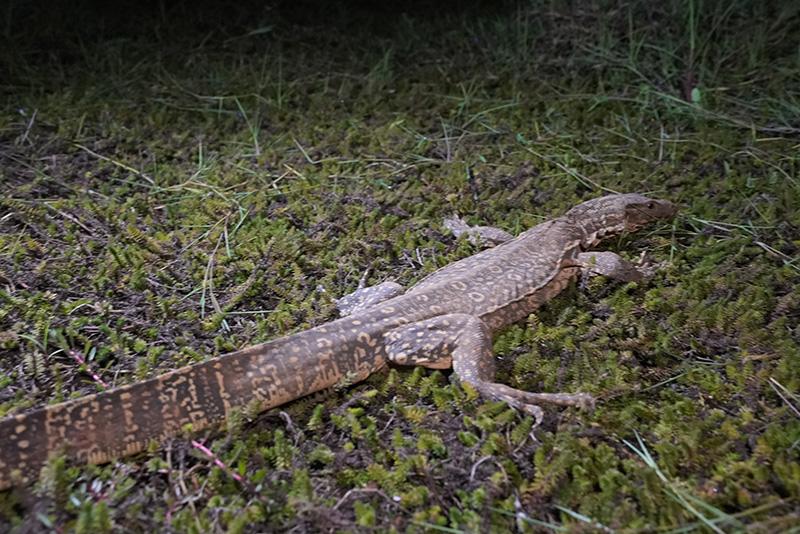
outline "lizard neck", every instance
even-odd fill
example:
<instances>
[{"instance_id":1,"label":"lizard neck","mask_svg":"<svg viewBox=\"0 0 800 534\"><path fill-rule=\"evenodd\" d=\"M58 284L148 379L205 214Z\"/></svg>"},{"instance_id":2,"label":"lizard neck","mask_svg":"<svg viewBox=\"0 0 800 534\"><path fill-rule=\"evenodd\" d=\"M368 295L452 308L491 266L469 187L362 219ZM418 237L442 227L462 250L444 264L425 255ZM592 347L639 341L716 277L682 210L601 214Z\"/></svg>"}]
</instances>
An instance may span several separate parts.
<instances>
[{"instance_id":1,"label":"lizard neck","mask_svg":"<svg viewBox=\"0 0 800 534\"><path fill-rule=\"evenodd\" d=\"M578 235L574 236L580 243L581 249L586 250L596 245L603 240L613 236L618 235L624 231L625 227L625 220L622 216L612 213L607 214L595 213L592 217L575 218L569 217L568 224Z\"/></svg>"}]
</instances>

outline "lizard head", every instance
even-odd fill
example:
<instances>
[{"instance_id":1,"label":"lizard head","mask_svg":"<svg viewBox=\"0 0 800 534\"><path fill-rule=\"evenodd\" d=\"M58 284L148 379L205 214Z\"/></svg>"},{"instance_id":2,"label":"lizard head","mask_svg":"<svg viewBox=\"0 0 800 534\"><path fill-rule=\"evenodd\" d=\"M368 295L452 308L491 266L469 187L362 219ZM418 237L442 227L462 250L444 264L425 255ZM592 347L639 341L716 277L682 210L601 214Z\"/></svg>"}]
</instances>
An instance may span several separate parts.
<instances>
[{"instance_id":1,"label":"lizard head","mask_svg":"<svg viewBox=\"0 0 800 534\"><path fill-rule=\"evenodd\" d=\"M619 196L624 197L623 202L625 227L623 231L634 231L647 224L660 220L672 218L676 215L678 209L676 205L668 201L664 200L647 198L637 194L628 194Z\"/></svg>"},{"instance_id":2,"label":"lizard head","mask_svg":"<svg viewBox=\"0 0 800 534\"><path fill-rule=\"evenodd\" d=\"M653 199L637 194L616 194L598 198L580 204L571 209L566 215L569 219L582 227L586 234L582 241L585 247L592 246L604 238L626 232L632 232L649 223L673 217L678 211L677 205L665 200Z\"/></svg>"}]
</instances>

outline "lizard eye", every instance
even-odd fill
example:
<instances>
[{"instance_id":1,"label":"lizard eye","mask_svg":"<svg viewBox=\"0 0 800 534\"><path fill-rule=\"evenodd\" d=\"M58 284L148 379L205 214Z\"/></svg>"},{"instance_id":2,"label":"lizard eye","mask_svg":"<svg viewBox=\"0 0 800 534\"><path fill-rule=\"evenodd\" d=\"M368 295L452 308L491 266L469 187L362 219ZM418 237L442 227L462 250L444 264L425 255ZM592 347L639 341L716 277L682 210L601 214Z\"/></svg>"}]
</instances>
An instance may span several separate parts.
<instances>
[{"instance_id":1,"label":"lizard eye","mask_svg":"<svg viewBox=\"0 0 800 534\"><path fill-rule=\"evenodd\" d=\"M651 210L654 209L655 205L653 202L648 202L646 206L647 208L647 209Z\"/></svg>"}]
</instances>

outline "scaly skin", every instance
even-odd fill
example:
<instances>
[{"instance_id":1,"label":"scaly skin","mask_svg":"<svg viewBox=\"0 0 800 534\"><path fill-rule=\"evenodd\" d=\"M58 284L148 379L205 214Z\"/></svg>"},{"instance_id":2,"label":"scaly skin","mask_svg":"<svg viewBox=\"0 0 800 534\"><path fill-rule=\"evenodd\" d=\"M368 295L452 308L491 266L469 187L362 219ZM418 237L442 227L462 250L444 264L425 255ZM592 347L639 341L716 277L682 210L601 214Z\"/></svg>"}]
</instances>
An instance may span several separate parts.
<instances>
[{"instance_id":1,"label":"scaly skin","mask_svg":"<svg viewBox=\"0 0 800 534\"><path fill-rule=\"evenodd\" d=\"M37 480L41 468L51 453L62 452L74 463L101 463L144 450L150 442L179 434L188 424L194 432L223 422L235 410L258 402L262 411L338 384L358 382L384 367L387 361L436 368L453 367L459 378L490 398L503 401L542 420L537 401L588 407L593 401L590 396L523 392L495 382L491 332L522 319L562 290L587 262L584 251L606 237L634 230L650 222L675 216L677 209L672 203L632 194L608 196L582 203L559 218L535 226L515 238L501 230L484 228L465 230L474 234L488 233L491 240L502 244L435 271L402 296L399 286L390 283L360 290L340 301L340 308L350 315L314 329L231 353L137 383L0 420L0 490ZM605 251L604 261L591 263L594 271L626 279L641 279L633 265Z\"/></svg>"}]
</instances>

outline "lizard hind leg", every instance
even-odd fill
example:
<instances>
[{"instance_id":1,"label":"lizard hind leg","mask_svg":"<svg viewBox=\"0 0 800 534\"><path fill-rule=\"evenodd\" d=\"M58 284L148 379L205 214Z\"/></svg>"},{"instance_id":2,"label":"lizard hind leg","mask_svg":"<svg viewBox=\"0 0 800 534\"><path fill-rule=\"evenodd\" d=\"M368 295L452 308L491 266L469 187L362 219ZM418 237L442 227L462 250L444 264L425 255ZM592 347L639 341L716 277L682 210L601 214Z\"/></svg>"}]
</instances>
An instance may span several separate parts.
<instances>
[{"instance_id":1,"label":"lizard hind leg","mask_svg":"<svg viewBox=\"0 0 800 534\"><path fill-rule=\"evenodd\" d=\"M420 365L431 368L442 369L452 366L460 380L468 383L482 395L491 399L505 402L515 408L534 416L538 425L544 416L542 410L537 404L541 402L587 408L591 407L593 400L588 394L533 393L515 389L495 381L495 360L492 351L491 329L479 317L467 314L448 314L398 327L385 335L387 354L390 360L403 365Z\"/></svg>"},{"instance_id":2,"label":"lizard hind leg","mask_svg":"<svg viewBox=\"0 0 800 534\"><path fill-rule=\"evenodd\" d=\"M403 287L394 282L384 282L375 286L367 287L360 287L355 291L339 299L336 299L336 304L341 316L351 315L357 312L363 311L369 308L392 298L402 295L404 292Z\"/></svg>"},{"instance_id":3,"label":"lizard hind leg","mask_svg":"<svg viewBox=\"0 0 800 534\"><path fill-rule=\"evenodd\" d=\"M464 234L468 234L468 240L473 244L477 245L479 240L482 245L488 247L493 247L514 239L513 235L501 229L488 226L469 227L457 214L452 217L444 220L443 225L448 230L457 238Z\"/></svg>"}]
</instances>

